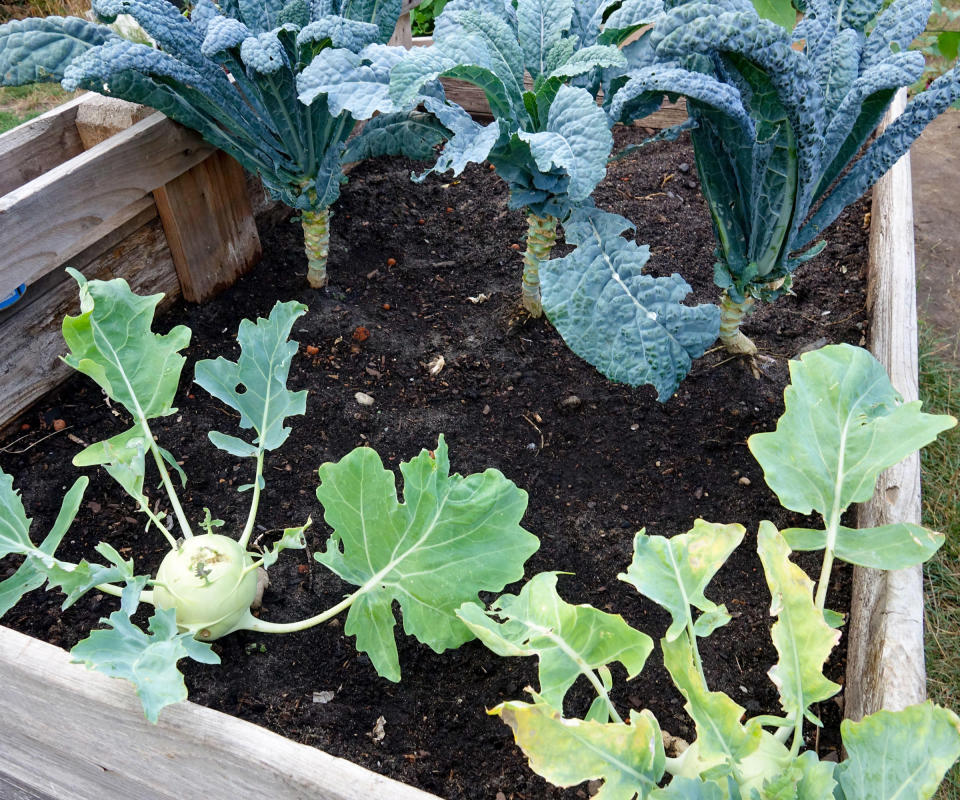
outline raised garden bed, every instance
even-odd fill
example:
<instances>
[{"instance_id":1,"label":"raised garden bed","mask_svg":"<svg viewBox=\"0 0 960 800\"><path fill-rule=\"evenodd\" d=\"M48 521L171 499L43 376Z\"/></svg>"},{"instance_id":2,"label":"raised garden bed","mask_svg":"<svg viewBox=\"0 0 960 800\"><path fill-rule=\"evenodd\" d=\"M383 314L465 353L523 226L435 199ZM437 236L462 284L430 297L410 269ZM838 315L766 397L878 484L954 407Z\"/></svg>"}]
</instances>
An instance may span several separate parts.
<instances>
[{"instance_id":1,"label":"raised garden bed","mask_svg":"<svg viewBox=\"0 0 960 800\"><path fill-rule=\"evenodd\" d=\"M307 419L294 422L294 436L272 462L291 487L261 518L296 525L316 510L315 466L367 441L394 465L447 434L455 470L465 473L495 465L532 495L525 523L544 543L527 573L542 569L576 570L560 584L566 599L624 611L632 623L659 633L664 621L614 577L628 564L631 535L641 526L663 535L686 530L695 517L745 523L752 535L760 518L786 523L743 444L748 434L771 427L782 404L783 361L759 382L717 353L704 358L668 405L658 407L649 390L613 386L571 355L545 323L520 323L513 317L519 280L520 214L506 210L503 186L479 167L457 182L410 186L406 163L365 164L353 176L335 221L330 292L305 291L296 228L267 239L267 260L215 305L175 309L162 325L186 322L196 331L190 360L213 354L241 317L265 314L276 299L302 298L312 309L293 337L320 350L295 362L294 388L312 388ZM400 642L404 680L398 687L378 678L335 625L290 637L232 636L221 643L224 666L190 672L194 697L396 777L445 797L581 797L587 789L554 790L528 771L506 728L482 712L535 679L532 665L497 660L476 644L439 656L410 641ZM381 777L288 742L273 759L274 739L260 729L189 704L167 710L156 728L146 724L128 687L67 664L66 653L3 629L0 648L5 677L4 774L13 797L95 797L242 796L253 783L275 797L418 797L423 793L385 783ZM597 201L635 220L639 239L654 244L653 270L687 275L701 301L712 299L710 224L700 203L689 154L662 145L614 168ZM824 338L860 342L863 206L849 211L826 253L797 278L797 295L758 315L753 329L767 351L784 358ZM706 656L711 681L728 673L727 691L746 699L737 686L757 687L750 700L768 709L776 701L765 674L771 660L766 638L768 600L749 543L719 578L717 596L741 614L720 639L729 648ZM45 480L80 447L65 435L89 441L116 426L94 387L75 380L25 420L34 428L63 417L70 429L2 462L24 490L26 504L41 525L56 511L40 486L68 482ZM242 512L228 507L234 467L177 420L158 434L182 458L194 481L189 512L210 504L230 525ZM335 601L343 592L336 580L300 569L290 556L263 616L279 620ZM912 262L879 254L904 245L908 195L894 190L893 221L875 205L871 276L875 286L907 271ZM617 703L655 709L666 730L683 735L678 699L653 663ZM104 475L90 491L78 527L116 531L115 544L123 547L132 527ZM70 626L106 613L112 601L95 599L55 620L45 608L16 623L69 647L80 637ZM201 429L222 415L184 389L179 404L186 422L197 412ZM912 328L896 299L896 328L875 302L873 330ZM92 721L107 716L116 722L88 751ZM872 682L872 674L858 670L847 681L847 713L852 689ZM881 673L881 689L862 692L880 705L890 704ZM444 354L446 369L431 378L425 364ZM899 633L882 634L872 642L900 649ZM387 720L382 742L369 737L380 714ZM375 396L372 409L355 404L356 390ZM257 777L225 765L251 760ZM923 692L914 666L908 693ZM267 675L275 694L249 681ZM274 676L281 665L293 672L286 684ZM334 691L329 703L313 702L318 691ZM366 341L353 340L358 325L372 333ZM901 393L911 389L893 369ZM885 491L883 501L910 494ZM467 297L491 296L475 306Z\"/></svg>"}]
</instances>

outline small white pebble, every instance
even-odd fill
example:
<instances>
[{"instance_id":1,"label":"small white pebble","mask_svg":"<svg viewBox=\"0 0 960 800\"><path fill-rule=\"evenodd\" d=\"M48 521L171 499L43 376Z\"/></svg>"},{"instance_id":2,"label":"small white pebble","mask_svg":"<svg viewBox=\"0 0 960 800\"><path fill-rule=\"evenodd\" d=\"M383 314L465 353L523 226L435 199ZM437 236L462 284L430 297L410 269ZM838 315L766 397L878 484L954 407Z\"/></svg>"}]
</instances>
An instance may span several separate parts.
<instances>
[{"instance_id":1,"label":"small white pebble","mask_svg":"<svg viewBox=\"0 0 960 800\"><path fill-rule=\"evenodd\" d=\"M375 401L373 397L363 392L357 392L354 396L357 403L363 406L373 406Z\"/></svg>"}]
</instances>

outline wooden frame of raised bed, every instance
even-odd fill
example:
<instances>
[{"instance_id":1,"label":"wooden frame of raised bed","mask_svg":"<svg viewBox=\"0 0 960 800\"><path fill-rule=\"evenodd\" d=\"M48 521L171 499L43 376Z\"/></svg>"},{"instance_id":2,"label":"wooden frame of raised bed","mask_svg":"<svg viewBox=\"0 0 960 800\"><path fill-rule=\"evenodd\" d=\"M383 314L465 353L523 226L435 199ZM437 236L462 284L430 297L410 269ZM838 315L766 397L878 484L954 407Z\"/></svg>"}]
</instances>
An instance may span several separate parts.
<instances>
[{"instance_id":1,"label":"wooden frame of raised bed","mask_svg":"<svg viewBox=\"0 0 960 800\"><path fill-rule=\"evenodd\" d=\"M432 800L436 797L315 749L289 741L255 725L188 702L165 708L157 725L147 724L132 686L72 663L66 651L0 626L0 754L0 796L7 800L168 800L186 796L230 800L255 792L279 800L299 798L314 800ZM849 632L845 715L854 719L882 708L897 709L923 700L925 693L922 578L919 568L884 574L856 569ZM874 190L870 246L868 302L872 315L870 348L891 374L895 387L908 401L917 397L917 334L909 157L904 157ZM858 511L861 527L895 521L919 522L919 458L911 458L885 472L873 500ZM151 189L141 182L126 218L115 230L138 233L154 222L158 212L135 207ZM132 271L134 289L179 293L168 254L164 282ZM80 100L36 120L34 130L58 126L65 138L73 135L64 123ZM188 147L171 148L170 156L188 170L208 154L194 138ZM171 124L154 114L121 134L121 143ZM41 304L45 323L62 317L62 301ZM677 122L676 108L643 124L662 128ZM57 228L49 207L44 214L51 221L36 239ZM0 148L0 188L6 173ZM0 197L0 221L10 197ZM410 36L400 30L396 40L408 44ZM18 164L26 171L32 162L22 157ZM112 143L99 152L114 151L118 137ZM897 101L897 114L906 96L902 92ZM162 187L170 173L153 182ZM405 13L418 3L406 2ZM0 340L6 322L0 319Z\"/></svg>"}]
</instances>

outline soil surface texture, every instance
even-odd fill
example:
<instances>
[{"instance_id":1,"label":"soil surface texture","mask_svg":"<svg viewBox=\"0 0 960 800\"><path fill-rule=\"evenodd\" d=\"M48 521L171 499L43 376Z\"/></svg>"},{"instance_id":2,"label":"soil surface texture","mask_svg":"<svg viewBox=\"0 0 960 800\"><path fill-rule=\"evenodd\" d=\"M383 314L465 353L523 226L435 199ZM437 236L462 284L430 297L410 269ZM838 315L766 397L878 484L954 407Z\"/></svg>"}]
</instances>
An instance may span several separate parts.
<instances>
[{"instance_id":1,"label":"soil surface texture","mask_svg":"<svg viewBox=\"0 0 960 800\"><path fill-rule=\"evenodd\" d=\"M216 300L202 306L179 304L156 325L160 332L182 323L194 330L175 415L152 423L161 444L175 454L190 477L180 498L193 521L208 507L235 536L243 527L250 497L235 490L251 480L251 466L212 447L207 431L237 432L235 414L189 381L196 359L239 356L235 335L240 319L267 315L277 300L301 299L310 309L293 327L300 349L291 371L290 388L309 390L306 417L287 419L294 430L283 448L268 456L258 533L263 543L312 516L308 552L288 551L272 569L261 617L282 622L315 615L353 590L311 558L329 537L315 493L318 466L361 446L373 446L390 469L446 436L453 470L465 475L495 467L530 494L523 526L541 538L525 572L564 571L558 587L565 600L616 612L657 639L666 631L668 615L616 577L630 564L636 531L669 536L688 531L696 518L746 525L747 539L707 589L708 597L726 604L734 620L701 644L708 681L755 714L779 711L776 691L766 673L777 658L768 636L770 598L755 551L758 522L767 518L781 528L803 522L780 508L745 444L751 433L772 430L782 410L788 358L828 342L863 343L867 202L852 206L827 236L828 248L797 272L793 294L755 312L744 327L769 359L757 380L743 362L714 349L698 361L673 398L660 405L652 388L614 385L569 351L547 321L526 319L519 311L524 214L507 207L507 189L486 164L414 185L407 160L378 160L354 169L334 216L329 289L307 289L300 226L292 221L265 235L263 263ZM531 772L505 724L484 711L537 685L535 659L501 659L476 642L439 655L398 631L402 683L381 679L343 631L343 617L306 632L283 637L239 632L215 643L222 667L182 662L192 700L243 718L452 800L532 800L588 798L592 787L554 788ZM651 245L650 274L681 273L694 288L689 302L716 302L712 231L686 138L676 143L658 143L612 165L595 202L637 223L636 239ZM128 429L125 412L109 406L96 385L79 375L20 421L30 427L0 443L0 465L15 477L37 537L50 528L65 489L79 476L70 459L84 445ZM133 506L105 473L86 469L91 481L78 518L58 553L64 559L96 558L93 547L101 538L152 570L166 550L161 537L145 534ZM69 649L117 605L115 599L92 593L61 614L59 593L34 592L8 614L4 624ZM669 733L691 740L693 727L656 651L641 676L629 683L616 665L613 699L621 712L649 707ZM826 754L835 748L840 703L831 700L818 710L828 727L808 741ZM830 606L847 609L849 573L835 568ZM567 713L585 714L592 696L585 681L571 692ZM829 664L829 676L843 682L842 647ZM798 560L815 578L818 558ZM636 130L620 134L621 144L644 134ZM372 405L358 404L357 392L371 396Z\"/></svg>"}]
</instances>

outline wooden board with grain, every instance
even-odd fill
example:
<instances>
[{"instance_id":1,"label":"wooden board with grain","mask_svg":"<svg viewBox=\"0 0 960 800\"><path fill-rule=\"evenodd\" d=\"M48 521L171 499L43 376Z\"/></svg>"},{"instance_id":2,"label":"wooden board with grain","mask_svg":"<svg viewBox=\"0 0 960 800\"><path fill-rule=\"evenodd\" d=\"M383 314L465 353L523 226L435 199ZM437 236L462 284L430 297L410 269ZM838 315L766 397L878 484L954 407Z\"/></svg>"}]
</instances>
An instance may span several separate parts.
<instances>
[{"instance_id":1,"label":"wooden board with grain","mask_svg":"<svg viewBox=\"0 0 960 800\"><path fill-rule=\"evenodd\" d=\"M185 701L164 709L156 726L147 722L131 685L73 664L64 650L0 627L0 662L3 666L0 701L4 716L0 731L0 792L5 785L16 787L24 800L181 800L188 798L227 800L261 797L273 800L439 800L434 796L232 717Z\"/></svg>"},{"instance_id":2,"label":"wooden board with grain","mask_svg":"<svg viewBox=\"0 0 960 800\"><path fill-rule=\"evenodd\" d=\"M59 106L0 135L0 197L16 189L82 152L83 148L75 123L79 107L84 101L85 94Z\"/></svg>"},{"instance_id":3,"label":"wooden board with grain","mask_svg":"<svg viewBox=\"0 0 960 800\"><path fill-rule=\"evenodd\" d=\"M108 234L116 225L115 216L151 192L206 158L213 150L199 136L157 113L0 198L0 292L9 291L22 283L30 284Z\"/></svg>"},{"instance_id":4,"label":"wooden board with grain","mask_svg":"<svg viewBox=\"0 0 960 800\"><path fill-rule=\"evenodd\" d=\"M183 297L190 302L203 302L213 297L251 269L261 259L262 249L246 186L246 175L239 163L221 151L215 151L199 164L155 190L153 194L179 278Z\"/></svg>"},{"instance_id":5,"label":"wooden board with grain","mask_svg":"<svg viewBox=\"0 0 960 800\"><path fill-rule=\"evenodd\" d=\"M926 692L923 633L924 607L922 567L888 572L855 568L848 641L845 716L856 721L883 708L895 711L924 700ZM914 252L911 173L908 153L873 189L867 304L871 314L870 349L889 374L896 390L909 402L918 398L918 332ZM873 499L857 508L857 527L873 527L894 522L920 523L921 513L919 454L913 455L881 474ZM884 124L903 111L906 101L906 90L900 90Z\"/></svg>"},{"instance_id":6,"label":"wooden board with grain","mask_svg":"<svg viewBox=\"0 0 960 800\"><path fill-rule=\"evenodd\" d=\"M79 313L78 286L61 268L45 277L45 291L28 294L22 303L9 310L17 313L0 315L0 382L4 390L0 394L0 421L5 423L13 419L75 372L58 358L65 350L61 332L61 322L65 315ZM163 308L179 296L180 287L173 261L154 204L148 200L145 208L125 226L114 231L104 240L69 263L90 279L125 278L135 292L142 294L164 293Z\"/></svg>"}]
</instances>

